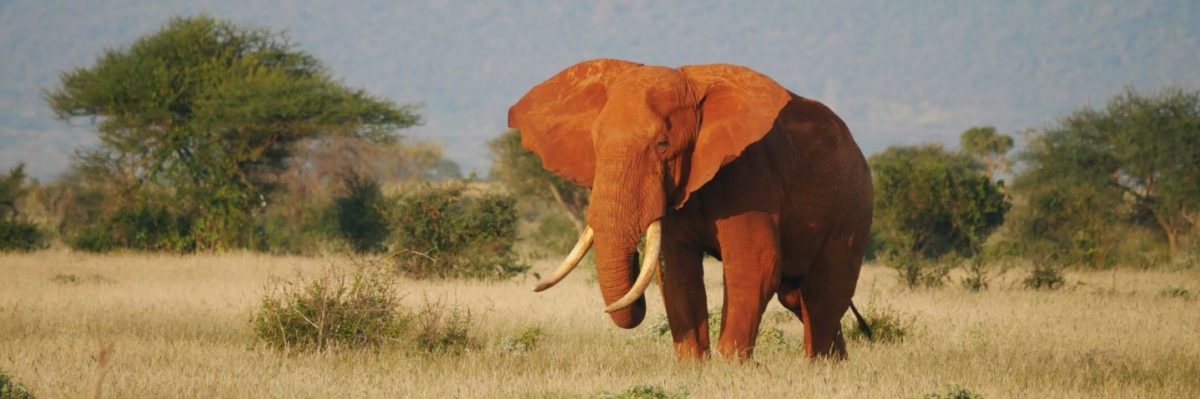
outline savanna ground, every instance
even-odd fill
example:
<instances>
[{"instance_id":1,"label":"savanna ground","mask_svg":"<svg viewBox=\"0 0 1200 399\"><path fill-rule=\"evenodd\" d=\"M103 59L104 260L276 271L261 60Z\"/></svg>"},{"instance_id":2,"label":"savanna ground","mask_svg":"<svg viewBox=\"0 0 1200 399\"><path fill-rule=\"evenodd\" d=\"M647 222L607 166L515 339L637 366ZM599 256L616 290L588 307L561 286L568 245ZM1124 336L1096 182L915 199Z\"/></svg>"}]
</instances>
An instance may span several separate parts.
<instances>
[{"instance_id":1,"label":"savanna ground","mask_svg":"<svg viewBox=\"0 0 1200 399\"><path fill-rule=\"evenodd\" d=\"M1024 269L1014 269L994 279L990 290L973 294L953 284L939 290L911 290L899 287L893 269L866 266L855 302L870 312L889 312L911 322L911 333L902 342L886 344L849 343L850 361L838 363L805 361L794 344L801 341L801 323L780 317L781 306L773 302L767 316L782 331L785 344L763 347L747 365L717 359L699 364L676 362L668 336L655 335L652 328L662 320L661 300L655 288L648 291L651 306L646 323L632 332L613 327L602 311L601 298L586 272L579 271L547 293L531 294L532 276L502 282L400 281L397 288L412 305L432 300L470 309L477 346L458 356L387 349L285 354L258 343L249 324L271 278L316 274L329 265L347 265L345 259L278 257L254 254L192 255L94 255L47 251L21 255L0 255L0 369L40 398L90 397L100 376L105 397L587 397L649 384L668 394L695 397L915 397L961 387L984 397L1200 397L1200 302L1193 297L1200 288L1200 270L1161 272L1126 271L1068 272L1064 290L1030 292L1019 285ZM530 327L540 327L545 337L527 354L505 350L499 342ZM719 306L720 283L715 263L708 265L711 308ZM543 273L555 266L552 260L533 265ZM1187 288L1193 298L1166 293ZM112 349L103 363L100 348Z\"/></svg>"}]
</instances>

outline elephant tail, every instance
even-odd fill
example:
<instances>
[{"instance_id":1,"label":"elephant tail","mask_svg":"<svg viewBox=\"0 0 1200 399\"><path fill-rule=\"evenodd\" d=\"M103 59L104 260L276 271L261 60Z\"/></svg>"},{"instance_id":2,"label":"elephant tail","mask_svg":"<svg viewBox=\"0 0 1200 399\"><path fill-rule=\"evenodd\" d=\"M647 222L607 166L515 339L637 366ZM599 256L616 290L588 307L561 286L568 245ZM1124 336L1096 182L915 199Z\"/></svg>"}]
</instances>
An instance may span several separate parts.
<instances>
[{"instance_id":1,"label":"elephant tail","mask_svg":"<svg viewBox=\"0 0 1200 399\"><path fill-rule=\"evenodd\" d=\"M872 330L867 322L855 306L851 300L850 308L857 320L859 329L867 339L869 341L874 341Z\"/></svg>"}]
</instances>

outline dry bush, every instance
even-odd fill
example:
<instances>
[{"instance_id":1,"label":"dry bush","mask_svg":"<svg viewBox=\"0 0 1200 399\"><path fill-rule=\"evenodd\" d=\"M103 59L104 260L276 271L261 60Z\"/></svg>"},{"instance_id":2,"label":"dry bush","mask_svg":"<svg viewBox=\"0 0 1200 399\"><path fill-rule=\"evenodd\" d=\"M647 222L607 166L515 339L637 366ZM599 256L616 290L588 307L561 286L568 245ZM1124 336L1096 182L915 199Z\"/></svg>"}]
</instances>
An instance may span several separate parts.
<instances>
[{"instance_id":1,"label":"dry bush","mask_svg":"<svg viewBox=\"0 0 1200 399\"><path fill-rule=\"evenodd\" d=\"M258 311L252 319L252 326L258 338L268 345L282 349L313 349L320 351L335 348L377 347L400 339L411 318L400 308L399 297L393 288L394 277L386 270L368 263L362 263L351 274L340 273L331 267L326 269L323 275L308 280L301 278L290 281L275 281L270 285Z\"/></svg>"}]
</instances>

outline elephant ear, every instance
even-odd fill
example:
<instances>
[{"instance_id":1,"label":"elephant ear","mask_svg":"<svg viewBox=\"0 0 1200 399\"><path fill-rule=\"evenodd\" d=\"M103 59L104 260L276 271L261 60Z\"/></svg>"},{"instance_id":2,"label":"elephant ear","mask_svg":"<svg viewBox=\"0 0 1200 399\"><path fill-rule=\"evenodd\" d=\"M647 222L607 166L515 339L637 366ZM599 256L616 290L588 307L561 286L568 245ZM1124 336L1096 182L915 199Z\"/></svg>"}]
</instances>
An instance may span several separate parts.
<instances>
[{"instance_id":1,"label":"elephant ear","mask_svg":"<svg viewBox=\"0 0 1200 399\"><path fill-rule=\"evenodd\" d=\"M700 100L701 123L691 156L686 190L675 206L680 209L691 195L712 180L720 168L737 158L749 145L762 139L773 127L776 119L783 108L791 99L791 93L767 76L745 67L725 64L680 67L681 71L696 89Z\"/></svg>"},{"instance_id":2,"label":"elephant ear","mask_svg":"<svg viewBox=\"0 0 1200 399\"><path fill-rule=\"evenodd\" d=\"M565 69L544 82L534 87L509 109L508 126L519 130L523 146L536 154L542 159L543 167L583 186L591 188L595 172L595 154L591 132L593 123L606 103L609 84L625 72L642 64L612 59L598 59L579 63Z\"/></svg>"}]
</instances>

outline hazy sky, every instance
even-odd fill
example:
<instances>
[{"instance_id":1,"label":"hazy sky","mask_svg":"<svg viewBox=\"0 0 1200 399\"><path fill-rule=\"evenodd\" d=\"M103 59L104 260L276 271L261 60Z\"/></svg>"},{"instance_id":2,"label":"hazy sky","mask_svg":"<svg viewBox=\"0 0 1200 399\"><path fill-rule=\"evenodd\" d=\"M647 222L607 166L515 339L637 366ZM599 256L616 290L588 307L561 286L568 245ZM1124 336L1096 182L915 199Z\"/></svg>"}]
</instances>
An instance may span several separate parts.
<instances>
[{"instance_id":1,"label":"hazy sky","mask_svg":"<svg viewBox=\"0 0 1200 399\"><path fill-rule=\"evenodd\" d=\"M0 0L0 169L25 161L36 178L48 179L64 171L75 148L96 144L95 134L86 125L73 127L52 119L39 90L56 86L59 71L92 63L104 47L119 47L157 28L171 16L203 12L240 23L287 31L301 47L322 59L346 83L401 103L422 102L426 124L403 134L439 140L464 170L485 172L490 164L485 142L505 130L506 109L530 87L572 63L591 58L610 57L670 66L716 62L744 64L770 75L797 94L826 102L844 118L867 153L892 145L932 141L955 145L959 133L972 125L993 125L1006 133L1044 126L1081 105L1098 105L1127 86L1149 91L1171 85L1200 89L1200 1L1063 1L979 2L851 1L847 2L557 1L405 2L401 1L221 0L179 2L148 0Z\"/></svg>"}]
</instances>

